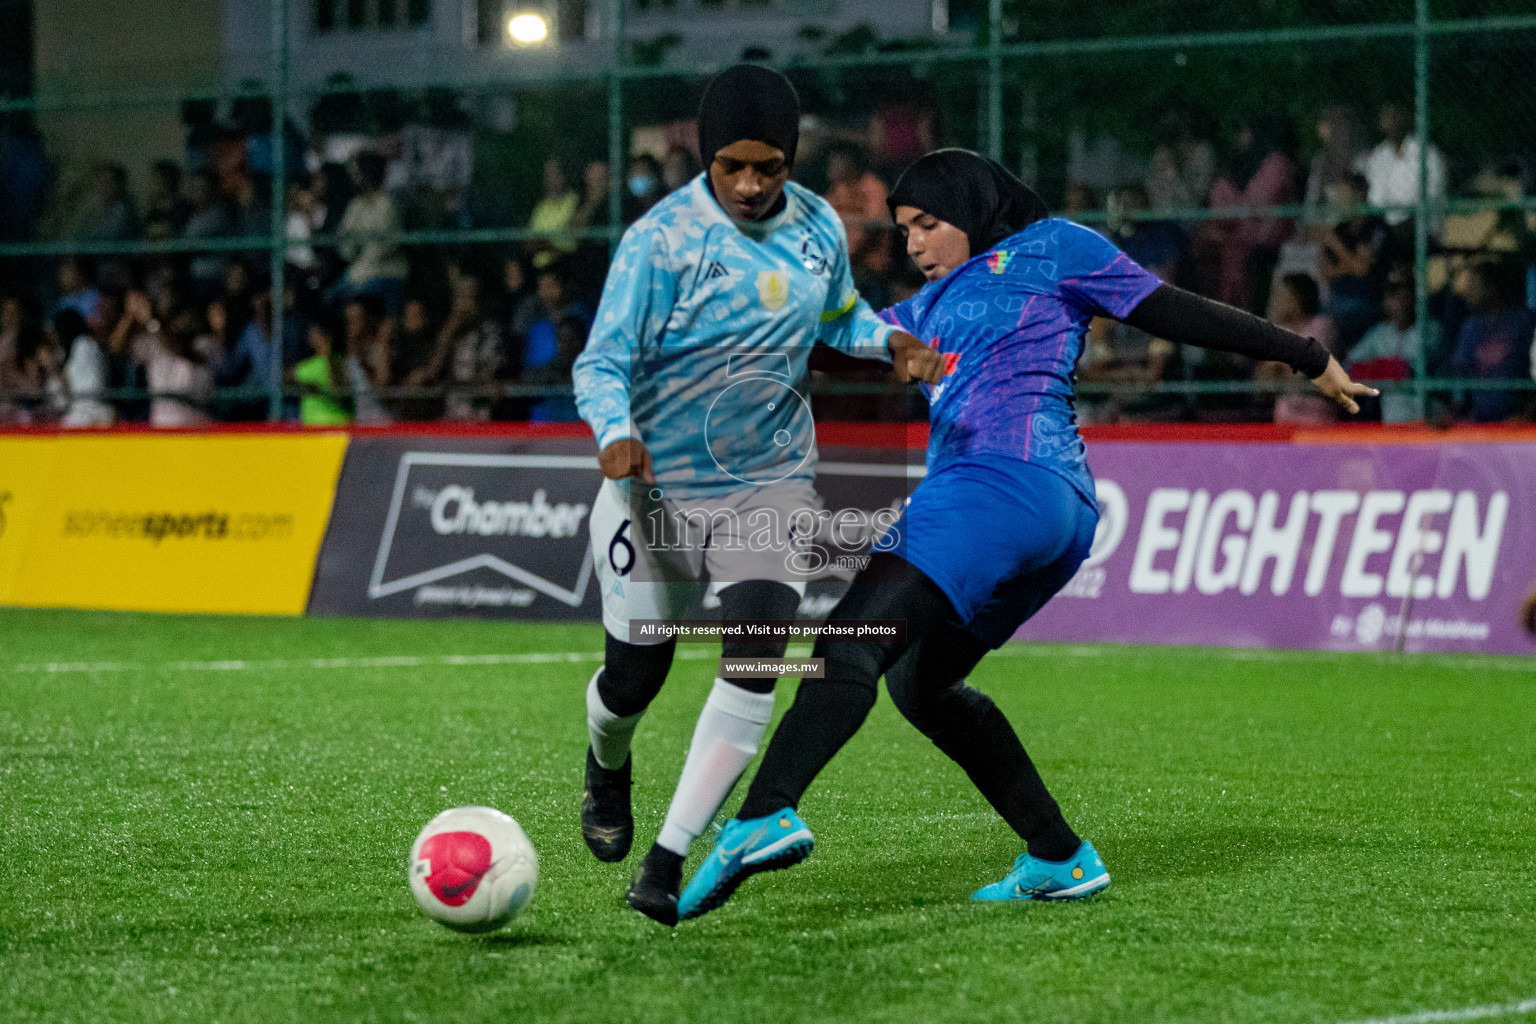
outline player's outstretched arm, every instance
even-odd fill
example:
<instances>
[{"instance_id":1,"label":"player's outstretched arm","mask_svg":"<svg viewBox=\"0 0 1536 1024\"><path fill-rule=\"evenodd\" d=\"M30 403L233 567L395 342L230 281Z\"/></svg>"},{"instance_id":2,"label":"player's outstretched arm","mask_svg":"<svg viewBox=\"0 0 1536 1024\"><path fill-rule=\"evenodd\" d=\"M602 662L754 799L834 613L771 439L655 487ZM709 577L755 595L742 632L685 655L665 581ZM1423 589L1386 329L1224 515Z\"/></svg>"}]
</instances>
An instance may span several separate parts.
<instances>
[{"instance_id":1,"label":"player's outstretched arm","mask_svg":"<svg viewBox=\"0 0 1536 1024\"><path fill-rule=\"evenodd\" d=\"M1322 374L1312 379L1312 383L1327 397L1334 401L1351 415L1359 413L1359 407L1355 399L1360 396L1371 396L1378 395L1379 391L1352 380L1337 359L1330 356L1327 367Z\"/></svg>"},{"instance_id":2,"label":"player's outstretched arm","mask_svg":"<svg viewBox=\"0 0 1536 1024\"><path fill-rule=\"evenodd\" d=\"M899 380L938 383L944 375L943 357L934 349L924 345L918 339L877 314L859 294L855 286L844 232L840 221L832 217L831 222L838 238L838 250L833 264L828 307L822 311L820 341L832 348L858 358L879 358L887 353Z\"/></svg>"},{"instance_id":3,"label":"player's outstretched arm","mask_svg":"<svg viewBox=\"0 0 1536 1024\"><path fill-rule=\"evenodd\" d=\"M1258 360L1284 362L1310 379L1323 393L1352 415L1360 410L1355 398L1380 392L1352 381L1345 370L1320 342L1285 330L1259 317L1165 283L1154 290L1121 319L1128 324L1169 341L1238 354Z\"/></svg>"},{"instance_id":4,"label":"player's outstretched arm","mask_svg":"<svg viewBox=\"0 0 1536 1024\"><path fill-rule=\"evenodd\" d=\"M853 292L850 284L850 297L842 309L823 313L822 341L834 349L855 357L869 358L872 352L878 352L881 338L898 379L904 382L923 381L936 384L944 377L944 359L939 352L905 331L886 322Z\"/></svg>"}]
</instances>

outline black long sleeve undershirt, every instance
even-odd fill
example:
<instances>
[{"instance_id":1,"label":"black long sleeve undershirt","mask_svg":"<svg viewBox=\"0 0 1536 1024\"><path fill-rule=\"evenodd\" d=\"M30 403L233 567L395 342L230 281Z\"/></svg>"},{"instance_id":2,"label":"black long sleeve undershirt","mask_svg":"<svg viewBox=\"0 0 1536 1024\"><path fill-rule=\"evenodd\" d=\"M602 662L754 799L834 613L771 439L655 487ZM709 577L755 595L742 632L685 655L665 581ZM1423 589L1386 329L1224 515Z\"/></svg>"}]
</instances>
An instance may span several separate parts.
<instances>
[{"instance_id":1,"label":"black long sleeve undershirt","mask_svg":"<svg viewBox=\"0 0 1536 1024\"><path fill-rule=\"evenodd\" d=\"M1286 330L1254 315L1164 283L1144 299L1122 319L1125 323L1168 341L1243 355L1258 360L1282 361L1309 378L1321 376L1328 366L1330 354L1321 343Z\"/></svg>"}]
</instances>

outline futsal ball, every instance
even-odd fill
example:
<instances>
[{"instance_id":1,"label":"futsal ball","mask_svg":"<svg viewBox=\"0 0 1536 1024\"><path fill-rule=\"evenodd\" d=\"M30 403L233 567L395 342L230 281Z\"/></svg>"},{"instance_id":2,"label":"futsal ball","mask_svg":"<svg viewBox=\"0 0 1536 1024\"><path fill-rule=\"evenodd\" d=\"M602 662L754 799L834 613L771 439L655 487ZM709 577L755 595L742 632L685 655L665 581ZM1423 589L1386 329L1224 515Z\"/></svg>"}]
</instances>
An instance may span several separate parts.
<instances>
[{"instance_id":1,"label":"futsal ball","mask_svg":"<svg viewBox=\"0 0 1536 1024\"><path fill-rule=\"evenodd\" d=\"M533 897L537 876L537 854L522 828L508 815L489 807L462 807L444 811L429 822L417 838L410 852L409 877L413 894L424 913L450 929L473 933L493 931L509 923L525 909Z\"/></svg>"}]
</instances>

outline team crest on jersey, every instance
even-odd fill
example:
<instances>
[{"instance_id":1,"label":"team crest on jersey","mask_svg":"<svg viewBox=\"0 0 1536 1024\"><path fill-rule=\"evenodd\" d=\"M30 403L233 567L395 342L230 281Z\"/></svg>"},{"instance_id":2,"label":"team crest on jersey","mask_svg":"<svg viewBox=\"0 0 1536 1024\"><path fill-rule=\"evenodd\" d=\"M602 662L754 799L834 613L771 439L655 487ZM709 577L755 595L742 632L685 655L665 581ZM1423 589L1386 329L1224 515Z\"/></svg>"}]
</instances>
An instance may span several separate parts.
<instances>
[{"instance_id":1,"label":"team crest on jersey","mask_svg":"<svg viewBox=\"0 0 1536 1024\"><path fill-rule=\"evenodd\" d=\"M944 363L944 377L936 384L930 386L929 399L930 403L937 403L944 393L951 377L956 372L960 358L960 352L940 352ZM929 347L937 351L939 350L940 339L936 337L929 343Z\"/></svg>"},{"instance_id":2,"label":"team crest on jersey","mask_svg":"<svg viewBox=\"0 0 1536 1024\"><path fill-rule=\"evenodd\" d=\"M800 254L803 263L810 272L817 275L823 275L828 272L829 262L819 246L811 236L807 235L802 243Z\"/></svg>"},{"instance_id":3,"label":"team crest on jersey","mask_svg":"<svg viewBox=\"0 0 1536 1024\"><path fill-rule=\"evenodd\" d=\"M957 367L960 360L960 353L956 352L940 352L944 363L944 374L947 376L956 372ZM940 339L936 337L930 342L930 347L938 352Z\"/></svg>"},{"instance_id":4,"label":"team crest on jersey","mask_svg":"<svg viewBox=\"0 0 1536 1024\"><path fill-rule=\"evenodd\" d=\"M1005 273L1012 257L1011 251L1000 250L994 252L987 257L986 262L992 274L1000 275Z\"/></svg>"},{"instance_id":5,"label":"team crest on jersey","mask_svg":"<svg viewBox=\"0 0 1536 1024\"><path fill-rule=\"evenodd\" d=\"M778 312L788 300L788 274L781 270L759 272L757 279L757 288L761 302L771 312Z\"/></svg>"}]
</instances>

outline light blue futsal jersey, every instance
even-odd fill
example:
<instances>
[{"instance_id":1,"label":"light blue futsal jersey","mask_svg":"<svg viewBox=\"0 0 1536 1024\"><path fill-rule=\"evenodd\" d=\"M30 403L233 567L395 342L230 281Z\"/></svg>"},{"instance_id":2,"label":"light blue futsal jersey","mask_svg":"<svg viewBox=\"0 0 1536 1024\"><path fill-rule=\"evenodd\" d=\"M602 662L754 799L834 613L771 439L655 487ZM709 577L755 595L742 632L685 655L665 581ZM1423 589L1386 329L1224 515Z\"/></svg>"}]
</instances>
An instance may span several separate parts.
<instances>
[{"instance_id":1,"label":"light blue futsal jersey","mask_svg":"<svg viewBox=\"0 0 1536 1024\"><path fill-rule=\"evenodd\" d=\"M894 328L879 318L855 292L842 222L825 201L792 181L785 186L785 208L769 220L748 224L735 221L716 202L704 174L657 204L626 231L613 259L590 338L572 370L578 408L602 448L626 436L640 439L651 453L655 476L669 498L709 498L751 486L813 477L816 465L814 426L804 392L807 358L817 340L854 356L890 360L884 344Z\"/></svg>"},{"instance_id":2,"label":"light blue futsal jersey","mask_svg":"<svg viewBox=\"0 0 1536 1024\"><path fill-rule=\"evenodd\" d=\"M1095 494L1074 412L1074 370L1093 316L1125 317L1162 282L1093 230L1065 219L1051 218L1036 222L921 289L915 296L881 314L946 355L947 375L939 385L922 385L929 398L931 429L927 460L930 474L966 455L1002 455L1038 464L1066 478L1090 504Z\"/></svg>"}]
</instances>

